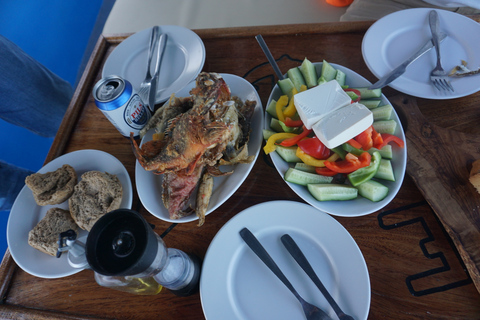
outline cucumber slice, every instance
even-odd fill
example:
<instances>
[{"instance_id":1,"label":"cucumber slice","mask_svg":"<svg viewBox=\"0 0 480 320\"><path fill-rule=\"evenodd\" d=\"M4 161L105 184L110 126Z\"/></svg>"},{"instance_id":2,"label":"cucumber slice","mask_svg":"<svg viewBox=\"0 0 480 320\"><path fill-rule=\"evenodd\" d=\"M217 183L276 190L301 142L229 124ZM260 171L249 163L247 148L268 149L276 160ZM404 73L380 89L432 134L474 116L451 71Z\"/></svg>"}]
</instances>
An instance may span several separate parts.
<instances>
[{"instance_id":1,"label":"cucumber slice","mask_svg":"<svg viewBox=\"0 0 480 320\"><path fill-rule=\"evenodd\" d=\"M267 113L271 115L274 118L278 119L276 109L276 100L272 99L269 105L268 105L266 109Z\"/></svg>"},{"instance_id":2,"label":"cucumber slice","mask_svg":"<svg viewBox=\"0 0 480 320\"><path fill-rule=\"evenodd\" d=\"M314 198L320 201L329 201L333 200L338 201L351 200L357 198L358 194L358 189L347 185L339 184L308 184L307 188Z\"/></svg>"},{"instance_id":3,"label":"cucumber slice","mask_svg":"<svg viewBox=\"0 0 480 320\"><path fill-rule=\"evenodd\" d=\"M301 162L302 162L302 160L296 156L296 152L297 148L296 146L289 147L285 147L278 145L275 150L282 158L285 161L290 163Z\"/></svg>"},{"instance_id":4,"label":"cucumber slice","mask_svg":"<svg viewBox=\"0 0 480 320\"><path fill-rule=\"evenodd\" d=\"M368 150L368 151L372 156L374 151L378 151L383 159L392 159L393 157L393 150L391 145L389 143L380 149L374 148L373 147Z\"/></svg>"},{"instance_id":5,"label":"cucumber slice","mask_svg":"<svg viewBox=\"0 0 480 320\"><path fill-rule=\"evenodd\" d=\"M362 99L358 102L361 104L362 104L369 109L373 109L378 107L380 105L381 101L381 100L376 99L366 100Z\"/></svg>"},{"instance_id":6,"label":"cucumber slice","mask_svg":"<svg viewBox=\"0 0 480 320\"><path fill-rule=\"evenodd\" d=\"M283 132L283 129L281 125L279 120L275 118L271 118L270 124L270 128L274 131L278 133L279 132Z\"/></svg>"},{"instance_id":7,"label":"cucumber slice","mask_svg":"<svg viewBox=\"0 0 480 320\"><path fill-rule=\"evenodd\" d=\"M324 59L323 61L321 73L321 78L322 76L327 82L335 79L337 72L337 70L326 61Z\"/></svg>"},{"instance_id":8,"label":"cucumber slice","mask_svg":"<svg viewBox=\"0 0 480 320\"><path fill-rule=\"evenodd\" d=\"M323 76L322 76L318 79L317 84L319 85L323 84L327 82Z\"/></svg>"},{"instance_id":9,"label":"cucumber slice","mask_svg":"<svg viewBox=\"0 0 480 320\"><path fill-rule=\"evenodd\" d=\"M306 87L306 83L300 70L298 67L295 67L288 70L287 73L288 78L292 81L294 85L297 90L297 92L300 92L300 89L302 85L305 85Z\"/></svg>"},{"instance_id":10,"label":"cucumber slice","mask_svg":"<svg viewBox=\"0 0 480 320\"><path fill-rule=\"evenodd\" d=\"M310 165L308 165L302 162L295 164L295 169L296 169L307 172L314 173L316 172L315 167Z\"/></svg>"},{"instance_id":11,"label":"cucumber slice","mask_svg":"<svg viewBox=\"0 0 480 320\"><path fill-rule=\"evenodd\" d=\"M372 156L370 165L359 169L347 175L350 182L353 186L357 186L373 178L377 172L380 164L381 158L381 156L379 152L374 152Z\"/></svg>"},{"instance_id":12,"label":"cucumber slice","mask_svg":"<svg viewBox=\"0 0 480 320\"><path fill-rule=\"evenodd\" d=\"M381 120L379 121L375 121L373 122L373 126L378 133L383 133L394 134L395 132L396 126L397 124L395 120Z\"/></svg>"},{"instance_id":13,"label":"cucumber slice","mask_svg":"<svg viewBox=\"0 0 480 320\"><path fill-rule=\"evenodd\" d=\"M284 179L289 182L305 186L309 184L326 184L330 183L333 179L333 177L328 177L316 174L317 173L311 173L303 171L293 168L289 168L286 173Z\"/></svg>"},{"instance_id":14,"label":"cucumber slice","mask_svg":"<svg viewBox=\"0 0 480 320\"><path fill-rule=\"evenodd\" d=\"M358 99L358 95L355 92L351 91L347 91L345 92L353 101L357 99Z\"/></svg>"},{"instance_id":15,"label":"cucumber slice","mask_svg":"<svg viewBox=\"0 0 480 320\"><path fill-rule=\"evenodd\" d=\"M293 90L294 86L295 88L294 84L290 78L284 78L286 79L279 80L278 83L279 86L284 95L286 95L291 99L293 95L292 89Z\"/></svg>"},{"instance_id":16,"label":"cucumber slice","mask_svg":"<svg viewBox=\"0 0 480 320\"><path fill-rule=\"evenodd\" d=\"M311 62L306 58L305 58L300 67L300 70L302 74L308 88L309 88L313 87L317 85L317 76L314 64Z\"/></svg>"},{"instance_id":17,"label":"cucumber slice","mask_svg":"<svg viewBox=\"0 0 480 320\"><path fill-rule=\"evenodd\" d=\"M384 185L374 180L369 180L357 186L359 194L364 197L372 201L376 202L384 199L388 194L389 188Z\"/></svg>"},{"instance_id":18,"label":"cucumber slice","mask_svg":"<svg viewBox=\"0 0 480 320\"><path fill-rule=\"evenodd\" d=\"M390 181L395 181L395 178L393 168L390 160L386 159L381 159L379 167L374 177L376 178L385 180Z\"/></svg>"},{"instance_id":19,"label":"cucumber slice","mask_svg":"<svg viewBox=\"0 0 480 320\"><path fill-rule=\"evenodd\" d=\"M268 140L269 137L276 133L278 133L270 130L263 129L263 136L264 140Z\"/></svg>"},{"instance_id":20,"label":"cucumber slice","mask_svg":"<svg viewBox=\"0 0 480 320\"><path fill-rule=\"evenodd\" d=\"M346 77L345 73L340 70L337 69L337 73L335 79L339 84L341 87L345 86L346 78Z\"/></svg>"},{"instance_id":21,"label":"cucumber slice","mask_svg":"<svg viewBox=\"0 0 480 320\"><path fill-rule=\"evenodd\" d=\"M371 111L373 115L374 121L387 120L388 120L392 117L391 116L393 109L393 107L390 105L386 105L372 109Z\"/></svg>"},{"instance_id":22,"label":"cucumber slice","mask_svg":"<svg viewBox=\"0 0 480 320\"><path fill-rule=\"evenodd\" d=\"M380 98L382 93L381 89L375 89L371 90L366 87L362 87L358 88L352 88L360 91L361 95L361 99Z\"/></svg>"}]
</instances>

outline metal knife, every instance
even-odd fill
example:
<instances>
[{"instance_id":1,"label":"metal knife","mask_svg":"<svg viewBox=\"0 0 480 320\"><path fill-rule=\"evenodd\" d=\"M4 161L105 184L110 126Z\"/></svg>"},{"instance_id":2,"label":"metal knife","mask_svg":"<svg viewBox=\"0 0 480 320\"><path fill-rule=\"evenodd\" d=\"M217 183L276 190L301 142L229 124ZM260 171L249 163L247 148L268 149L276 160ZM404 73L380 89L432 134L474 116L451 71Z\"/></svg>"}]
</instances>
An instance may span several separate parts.
<instances>
[{"instance_id":1,"label":"metal knife","mask_svg":"<svg viewBox=\"0 0 480 320\"><path fill-rule=\"evenodd\" d=\"M386 75L381 78L374 84L367 89L371 89L369 90L375 89L382 88L386 86L399 77L405 72L407 67L421 56L430 50L434 46L431 39L426 42L424 46L408 59L400 65ZM448 36L444 33L439 33L439 41L441 42Z\"/></svg>"},{"instance_id":2,"label":"metal knife","mask_svg":"<svg viewBox=\"0 0 480 320\"><path fill-rule=\"evenodd\" d=\"M158 40L158 44L157 59L154 73L152 77L150 90L149 93L149 105L151 112L152 110L153 113L156 100L157 88L158 78L161 64L166 45L167 39L167 35L165 34L161 34Z\"/></svg>"}]
</instances>

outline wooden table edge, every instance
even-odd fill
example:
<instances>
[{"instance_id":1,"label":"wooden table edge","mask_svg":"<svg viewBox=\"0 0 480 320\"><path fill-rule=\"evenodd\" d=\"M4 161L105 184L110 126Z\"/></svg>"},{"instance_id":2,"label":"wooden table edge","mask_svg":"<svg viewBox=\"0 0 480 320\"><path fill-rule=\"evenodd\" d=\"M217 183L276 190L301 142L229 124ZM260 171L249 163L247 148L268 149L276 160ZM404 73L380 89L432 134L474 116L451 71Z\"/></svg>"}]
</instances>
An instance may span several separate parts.
<instances>
[{"instance_id":1,"label":"wooden table edge","mask_svg":"<svg viewBox=\"0 0 480 320\"><path fill-rule=\"evenodd\" d=\"M44 163L49 162L63 154L79 116L87 99L91 93L89 90L98 73L89 72L99 68L110 46L121 42L133 33L124 33L122 34L109 34L101 35L98 40L77 87L59 129ZM250 37L259 34L266 36L278 36L290 34L321 33L327 34L353 32L365 32L375 21L359 21L357 22L345 22L279 25L265 26L224 28L202 29L193 30L202 38L221 38ZM89 320L106 318L72 315L51 311L47 311L6 304L5 302L12 279L18 267L12 257L8 247L0 265L0 292L2 299L0 303L0 319L17 319L24 315L36 319L82 319ZM477 22L480 22L480 16L468 16Z\"/></svg>"}]
</instances>

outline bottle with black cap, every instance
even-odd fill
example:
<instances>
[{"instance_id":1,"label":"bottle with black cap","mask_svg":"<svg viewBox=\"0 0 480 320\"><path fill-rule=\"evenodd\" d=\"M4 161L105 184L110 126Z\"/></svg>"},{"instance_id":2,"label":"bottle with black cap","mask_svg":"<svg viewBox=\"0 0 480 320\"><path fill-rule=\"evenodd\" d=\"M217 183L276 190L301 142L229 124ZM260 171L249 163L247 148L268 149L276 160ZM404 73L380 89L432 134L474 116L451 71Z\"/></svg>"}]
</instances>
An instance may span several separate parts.
<instances>
[{"instance_id":1,"label":"bottle with black cap","mask_svg":"<svg viewBox=\"0 0 480 320\"><path fill-rule=\"evenodd\" d=\"M155 294L160 292L162 286L167 288L178 296L188 296L198 291L200 272L200 261L196 256L187 254L180 250L166 247L163 241L140 214L134 211L126 209L119 209L106 214L97 221L90 231L85 247L88 264L95 272L95 278L98 284L106 287L138 294Z\"/></svg>"}]
</instances>

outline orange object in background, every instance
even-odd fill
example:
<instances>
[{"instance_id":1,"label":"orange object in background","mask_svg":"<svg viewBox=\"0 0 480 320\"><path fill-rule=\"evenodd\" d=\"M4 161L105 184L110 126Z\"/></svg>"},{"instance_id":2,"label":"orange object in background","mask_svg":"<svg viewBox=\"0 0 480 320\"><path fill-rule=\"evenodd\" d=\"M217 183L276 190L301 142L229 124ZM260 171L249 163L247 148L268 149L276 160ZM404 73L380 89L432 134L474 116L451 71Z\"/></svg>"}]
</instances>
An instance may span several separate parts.
<instances>
[{"instance_id":1,"label":"orange object in background","mask_svg":"<svg viewBox=\"0 0 480 320\"><path fill-rule=\"evenodd\" d=\"M353 3L354 0L326 0L326 4L327 3L334 6L341 7L347 6Z\"/></svg>"}]
</instances>

